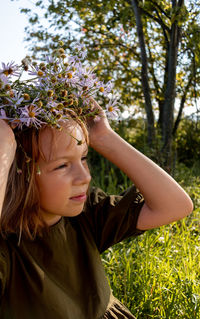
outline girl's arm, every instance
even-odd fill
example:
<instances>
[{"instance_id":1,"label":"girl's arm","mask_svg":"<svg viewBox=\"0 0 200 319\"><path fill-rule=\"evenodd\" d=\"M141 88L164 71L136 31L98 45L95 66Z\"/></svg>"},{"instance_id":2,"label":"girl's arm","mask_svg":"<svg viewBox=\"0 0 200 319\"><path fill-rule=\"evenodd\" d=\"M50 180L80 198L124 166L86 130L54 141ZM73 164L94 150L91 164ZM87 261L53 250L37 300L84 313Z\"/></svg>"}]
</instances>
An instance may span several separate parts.
<instances>
[{"instance_id":1,"label":"girl's arm","mask_svg":"<svg viewBox=\"0 0 200 319\"><path fill-rule=\"evenodd\" d=\"M145 202L141 210L138 220L137 228L141 230L154 228L180 219L191 213L193 209L193 205L191 199L175 180L156 164L129 144L110 128L110 127L104 115L100 121L95 124L91 125L90 134L90 145L97 151L117 166L129 177L144 196Z\"/></svg>"},{"instance_id":2,"label":"girl's arm","mask_svg":"<svg viewBox=\"0 0 200 319\"><path fill-rule=\"evenodd\" d=\"M13 131L12 130L5 121L4 121L0 119L0 216L1 214L2 208L4 200L7 182L9 171L13 161L15 154L16 147L16 143Z\"/></svg>"}]
</instances>

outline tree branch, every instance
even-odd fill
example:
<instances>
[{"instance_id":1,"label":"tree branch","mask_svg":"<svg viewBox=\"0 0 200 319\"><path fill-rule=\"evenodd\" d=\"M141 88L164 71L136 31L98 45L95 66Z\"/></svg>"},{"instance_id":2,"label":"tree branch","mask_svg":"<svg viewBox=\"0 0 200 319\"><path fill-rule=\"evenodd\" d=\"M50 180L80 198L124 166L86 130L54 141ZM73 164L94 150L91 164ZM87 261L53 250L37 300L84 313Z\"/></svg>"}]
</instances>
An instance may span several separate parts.
<instances>
[{"instance_id":1,"label":"tree branch","mask_svg":"<svg viewBox=\"0 0 200 319\"><path fill-rule=\"evenodd\" d=\"M143 8L138 6L140 8L141 12L145 14L145 15L149 17L153 20L159 24L161 24L160 20L151 14ZM170 32L170 28L162 21L163 25L164 28L169 32ZM132 2L134 1L130 0L127 0L127 1L132 7Z\"/></svg>"},{"instance_id":2,"label":"tree branch","mask_svg":"<svg viewBox=\"0 0 200 319\"><path fill-rule=\"evenodd\" d=\"M170 28L162 21L162 18L161 20L157 18L144 9L142 8L140 8L142 12L143 13L152 19L160 25L161 25L161 27L168 31L169 32L170 32Z\"/></svg>"},{"instance_id":3,"label":"tree branch","mask_svg":"<svg viewBox=\"0 0 200 319\"><path fill-rule=\"evenodd\" d=\"M128 50L132 52L133 54L139 58L139 54L135 51L134 50L132 47L129 47L122 43L122 42L115 39L114 42L115 40L115 45L114 43L115 47L117 45L123 47ZM109 35L108 33L104 34L106 33L99 31L94 31L96 32L92 31L97 34L103 35L105 36L106 34L107 39L113 39L114 37L112 33ZM111 46L113 46L113 44L108 44ZM88 30L91 31L93 30Z\"/></svg>"},{"instance_id":4,"label":"tree branch","mask_svg":"<svg viewBox=\"0 0 200 319\"><path fill-rule=\"evenodd\" d=\"M190 48L184 51L190 51L192 53L193 57L192 62L193 60L191 75L189 78L188 84L186 85L183 96L182 96L179 110L174 126L172 134L175 135L179 124L181 120L183 110L187 95L188 92L191 85L193 78L194 80L194 85L195 95L195 99L197 98L196 95L196 67L195 56L195 52Z\"/></svg>"},{"instance_id":5,"label":"tree branch","mask_svg":"<svg viewBox=\"0 0 200 319\"><path fill-rule=\"evenodd\" d=\"M176 120L174 124L173 131L172 130L172 135L175 136L177 129L181 120L182 114L186 99L190 86L192 82L193 76L191 76L186 87L184 91L184 93L181 99L179 110Z\"/></svg>"},{"instance_id":6,"label":"tree branch","mask_svg":"<svg viewBox=\"0 0 200 319\"><path fill-rule=\"evenodd\" d=\"M165 12L165 10L163 10L161 6L156 2L152 0L149 0L150 2L151 3L155 6L169 19L170 19L170 16L166 14L168 13Z\"/></svg>"},{"instance_id":7,"label":"tree branch","mask_svg":"<svg viewBox=\"0 0 200 319\"><path fill-rule=\"evenodd\" d=\"M166 42L167 46L169 44L169 40L166 32L166 26L161 18L157 9L155 9L157 15L159 20L160 20L160 25L163 31L163 32ZM168 32L171 32L169 30L171 29L168 29Z\"/></svg>"}]
</instances>

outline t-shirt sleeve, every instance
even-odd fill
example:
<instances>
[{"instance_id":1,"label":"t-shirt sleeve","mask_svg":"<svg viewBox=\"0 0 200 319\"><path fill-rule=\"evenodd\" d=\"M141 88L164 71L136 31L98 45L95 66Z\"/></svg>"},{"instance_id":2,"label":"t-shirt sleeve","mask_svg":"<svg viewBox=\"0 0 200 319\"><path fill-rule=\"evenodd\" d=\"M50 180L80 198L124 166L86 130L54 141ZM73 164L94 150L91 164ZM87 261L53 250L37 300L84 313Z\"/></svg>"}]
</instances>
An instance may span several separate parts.
<instances>
[{"instance_id":1,"label":"t-shirt sleeve","mask_svg":"<svg viewBox=\"0 0 200 319\"><path fill-rule=\"evenodd\" d=\"M137 189L133 186L124 192L119 195L108 195L99 188L92 188L89 194L87 202L83 213L87 219L90 226L90 229L93 234L98 249L101 253L113 245L129 237L133 236L137 236L143 233L145 231L138 230L136 227L139 214L144 203L144 199Z\"/></svg>"},{"instance_id":2,"label":"t-shirt sleeve","mask_svg":"<svg viewBox=\"0 0 200 319\"><path fill-rule=\"evenodd\" d=\"M0 246L0 301L4 293L6 284L7 273L8 267L6 259L6 254L2 248Z\"/></svg>"}]
</instances>

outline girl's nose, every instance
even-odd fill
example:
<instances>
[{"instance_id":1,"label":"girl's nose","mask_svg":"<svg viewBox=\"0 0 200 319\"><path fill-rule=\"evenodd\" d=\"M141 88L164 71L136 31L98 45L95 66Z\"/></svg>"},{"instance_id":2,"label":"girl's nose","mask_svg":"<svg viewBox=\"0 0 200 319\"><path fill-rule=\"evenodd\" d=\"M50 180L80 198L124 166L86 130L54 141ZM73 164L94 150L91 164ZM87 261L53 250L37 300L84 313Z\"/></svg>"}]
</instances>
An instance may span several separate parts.
<instances>
[{"instance_id":1,"label":"girl's nose","mask_svg":"<svg viewBox=\"0 0 200 319\"><path fill-rule=\"evenodd\" d=\"M83 184L89 184L91 179L91 177L89 169L87 165L88 164L84 164L82 163L75 168L74 184L78 185Z\"/></svg>"}]
</instances>

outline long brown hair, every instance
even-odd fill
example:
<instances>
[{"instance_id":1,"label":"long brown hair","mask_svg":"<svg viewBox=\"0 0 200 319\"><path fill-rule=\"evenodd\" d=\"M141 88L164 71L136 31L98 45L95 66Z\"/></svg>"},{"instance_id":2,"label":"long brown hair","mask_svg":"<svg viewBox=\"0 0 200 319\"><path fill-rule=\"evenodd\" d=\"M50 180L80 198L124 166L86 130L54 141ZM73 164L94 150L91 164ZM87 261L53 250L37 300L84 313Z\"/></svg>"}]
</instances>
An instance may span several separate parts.
<instances>
[{"instance_id":1,"label":"long brown hair","mask_svg":"<svg viewBox=\"0 0 200 319\"><path fill-rule=\"evenodd\" d=\"M37 130L35 127L28 128L15 134L17 143L17 147L16 154L9 173L3 207L0 222L0 230L3 237L6 238L9 234L13 233L17 234L20 240L22 233L29 239L33 240L38 233L45 227L47 226L39 212L40 204L40 200L39 193L35 177L38 169L37 162L40 156L45 157L41 149L41 145L40 141L42 132L48 126L45 126ZM81 126L86 141L88 144L88 134L86 125L75 116L70 116L75 122ZM54 135L52 129L52 137Z\"/></svg>"}]
</instances>

